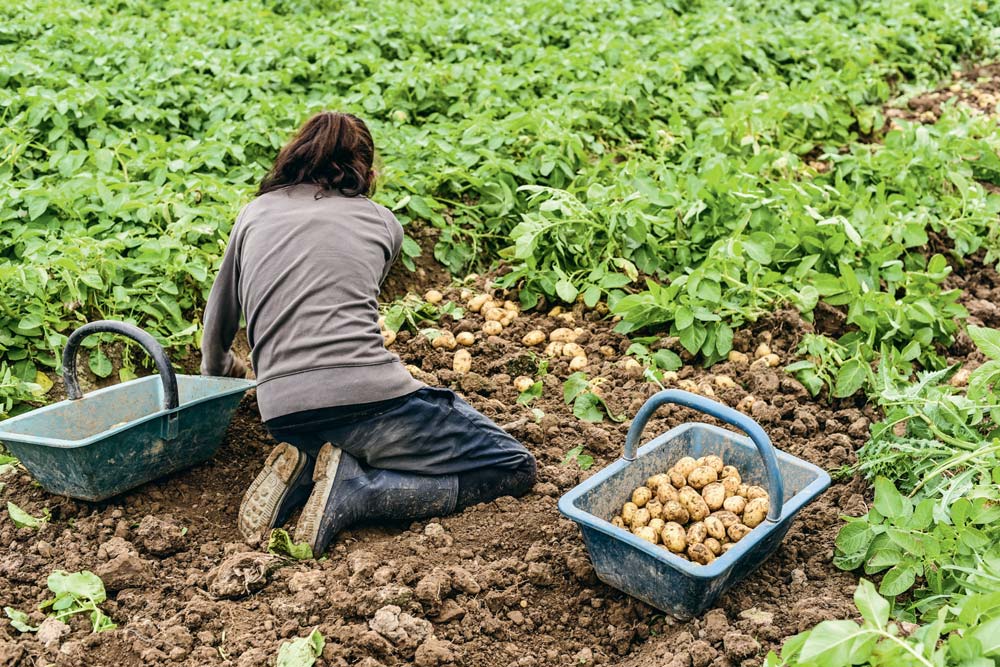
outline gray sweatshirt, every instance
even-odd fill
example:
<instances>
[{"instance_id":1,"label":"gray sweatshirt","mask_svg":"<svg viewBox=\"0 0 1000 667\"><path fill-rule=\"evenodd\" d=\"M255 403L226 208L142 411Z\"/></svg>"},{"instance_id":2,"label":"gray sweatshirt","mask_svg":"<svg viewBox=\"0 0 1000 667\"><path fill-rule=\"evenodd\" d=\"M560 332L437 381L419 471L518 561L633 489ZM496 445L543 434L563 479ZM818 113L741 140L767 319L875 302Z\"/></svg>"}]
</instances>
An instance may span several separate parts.
<instances>
[{"instance_id":1,"label":"gray sweatshirt","mask_svg":"<svg viewBox=\"0 0 1000 667\"><path fill-rule=\"evenodd\" d=\"M258 383L257 398L264 421L300 411L384 400L404 395L425 386L411 376L396 356L385 349L378 325L377 295L391 265L399 253L404 235L400 224L389 210L364 197L347 197L302 184L262 195L244 207L237 219L205 309L202 342L202 375L227 375L235 362L230 348L244 314Z\"/></svg>"}]
</instances>

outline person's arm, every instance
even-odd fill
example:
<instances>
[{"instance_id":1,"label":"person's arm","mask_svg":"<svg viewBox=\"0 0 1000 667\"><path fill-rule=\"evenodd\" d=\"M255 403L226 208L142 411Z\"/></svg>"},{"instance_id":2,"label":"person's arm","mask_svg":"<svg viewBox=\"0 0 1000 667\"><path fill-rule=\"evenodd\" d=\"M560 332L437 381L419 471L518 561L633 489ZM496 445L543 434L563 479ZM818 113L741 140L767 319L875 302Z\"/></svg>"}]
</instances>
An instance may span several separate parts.
<instances>
[{"instance_id":1,"label":"person's arm","mask_svg":"<svg viewBox=\"0 0 1000 667\"><path fill-rule=\"evenodd\" d=\"M391 256L384 268L380 280L380 285L384 282L394 264L400 255L404 236L402 225L398 221L392 212L387 209L380 209L379 212L382 216L389 234L391 249Z\"/></svg>"},{"instance_id":2,"label":"person's arm","mask_svg":"<svg viewBox=\"0 0 1000 667\"><path fill-rule=\"evenodd\" d=\"M247 368L230 350L232 344L240 325L241 311L238 286L239 282L238 231L241 215L234 226L225 252L220 270L213 284L204 313L201 349L202 353L201 374L213 376L245 377Z\"/></svg>"}]
</instances>

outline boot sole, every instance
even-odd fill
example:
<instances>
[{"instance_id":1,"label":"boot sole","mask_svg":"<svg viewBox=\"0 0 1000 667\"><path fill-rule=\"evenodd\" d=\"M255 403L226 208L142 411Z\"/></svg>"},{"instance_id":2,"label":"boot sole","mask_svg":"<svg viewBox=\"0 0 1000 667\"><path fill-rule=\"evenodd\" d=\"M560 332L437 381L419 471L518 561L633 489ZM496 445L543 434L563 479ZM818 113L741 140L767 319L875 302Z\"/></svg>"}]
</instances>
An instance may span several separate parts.
<instances>
[{"instance_id":1,"label":"boot sole","mask_svg":"<svg viewBox=\"0 0 1000 667\"><path fill-rule=\"evenodd\" d=\"M273 449L266 460L263 468L245 493L239 509L238 527L242 535L248 540L261 538L264 532L275 525L280 507L290 490L290 483L297 478L307 462L307 457L302 455L295 447L283 442Z\"/></svg>"},{"instance_id":2,"label":"boot sole","mask_svg":"<svg viewBox=\"0 0 1000 667\"><path fill-rule=\"evenodd\" d=\"M324 514L328 500L333 488L341 458L341 450L328 443L321 448L317 457L313 473L313 489L301 513L295 529L294 542L307 542L313 551L314 557L319 558L321 555L316 548Z\"/></svg>"}]
</instances>

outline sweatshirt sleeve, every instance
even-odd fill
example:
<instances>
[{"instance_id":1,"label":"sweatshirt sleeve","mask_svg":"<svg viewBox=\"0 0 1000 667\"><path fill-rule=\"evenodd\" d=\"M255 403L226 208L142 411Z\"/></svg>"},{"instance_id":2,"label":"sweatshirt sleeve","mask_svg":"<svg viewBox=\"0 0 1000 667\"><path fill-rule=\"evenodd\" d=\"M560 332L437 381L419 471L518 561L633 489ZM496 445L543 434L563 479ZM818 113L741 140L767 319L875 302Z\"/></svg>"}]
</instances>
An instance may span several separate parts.
<instances>
[{"instance_id":1,"label":"sweatshirt sleeve","mask_svg":"<svg viewBox=\"0 0 1000 667\"><path fill-rule=\"evenodd\" d=\"M397 260L400 254L404 236L403 228L392 212L383 208L380 212L386 225L387 230L389 234L391 247L391 256L384 268L380 280L380 285L384 282L391 268Z\"/></svg>"},{"instance_id":2,"label":"sweatshirt sleeve","mask_svg":"<svg viewBox=\"0 0 1000 667\"><path fill-rule=\"evenodd\" d=\"M232 230L219 272L214 282L204 311L201 349L202 353L201 374L211 376L229 376L237 362L230 349L240 325L241 313L241 306L239 298L239 226L242 213Z\"/></svg>"}]
</instances>

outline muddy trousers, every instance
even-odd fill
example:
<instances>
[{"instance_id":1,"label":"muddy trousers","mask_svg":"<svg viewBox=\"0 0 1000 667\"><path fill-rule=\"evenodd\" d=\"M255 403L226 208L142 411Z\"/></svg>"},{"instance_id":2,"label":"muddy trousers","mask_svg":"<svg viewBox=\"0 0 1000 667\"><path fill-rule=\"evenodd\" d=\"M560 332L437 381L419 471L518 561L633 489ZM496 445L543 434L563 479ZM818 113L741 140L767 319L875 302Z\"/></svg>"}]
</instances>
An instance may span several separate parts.
<instances>
[{"instance_id":1,"label":"muddy trousers","mask_svg":"<svg viewBox=\"0 0 1000 667\"><path fill-rule=\"evenodd\" d=\"M524 446L450 390L426 387L405 396L381 402L306 411L270 420L265 424L275 439L294 445L314 459L320 447L327 441L351 454L365 467L395 472L402 486L439 488L457 485L453 503L428 502L445 513L507 495L520 496L527 492L535 482L536 462ZM435 476L426 485L419 477ZM420 516L400 517L414 520Z\"/></svg>"}]
</instances>

